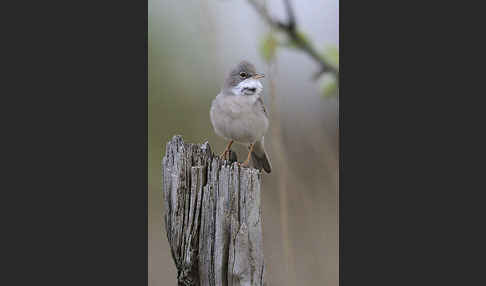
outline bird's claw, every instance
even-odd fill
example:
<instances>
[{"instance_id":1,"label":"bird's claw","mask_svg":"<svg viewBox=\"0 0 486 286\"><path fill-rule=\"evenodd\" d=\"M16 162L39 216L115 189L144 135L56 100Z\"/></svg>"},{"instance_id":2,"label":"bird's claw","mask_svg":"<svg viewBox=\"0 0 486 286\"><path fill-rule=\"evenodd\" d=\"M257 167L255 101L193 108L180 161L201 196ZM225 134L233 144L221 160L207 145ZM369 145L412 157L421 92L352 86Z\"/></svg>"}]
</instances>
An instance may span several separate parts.
<instances>
[{"instance_id":1,"label":"bird's claw","mask_svg":"<svg viewBox=\"0 0 486 286\"><path fill-rule=\"evenodd\" d=\"M244 161L246 162L240 163L238 162L237 164L241 167L248 167L249 165L249 161Z\"/></svg>"},{"instance_id":2,"label":"bird's claw","mask_svg":"<svg viewBox=\"0 0 486 286\"><path fill-rule=\"evenodd\" d=\"M230 150L226 150L222 152L219 156L220 159L223 160L227 160L227 155L229 151Z\"/></svg>"}]
</instances>

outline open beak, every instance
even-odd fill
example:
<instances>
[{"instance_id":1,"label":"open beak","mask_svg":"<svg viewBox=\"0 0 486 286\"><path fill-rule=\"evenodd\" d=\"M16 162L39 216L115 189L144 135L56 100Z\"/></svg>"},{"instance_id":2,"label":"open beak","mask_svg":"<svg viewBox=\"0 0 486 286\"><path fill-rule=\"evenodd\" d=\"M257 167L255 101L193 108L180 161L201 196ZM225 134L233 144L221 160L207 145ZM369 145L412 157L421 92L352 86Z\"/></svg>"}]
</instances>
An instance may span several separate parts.
<instances>
[{"instance_id":1,"label":"open beak","mask_svg":"<svg viewBox=\"0 0 486 286\"><path fill-rule=\"evenodd\" d=\"M264 74L255 74L253 77L253 79L257 79L265 77L264 76Z\"/></svg>"}]
</instances>

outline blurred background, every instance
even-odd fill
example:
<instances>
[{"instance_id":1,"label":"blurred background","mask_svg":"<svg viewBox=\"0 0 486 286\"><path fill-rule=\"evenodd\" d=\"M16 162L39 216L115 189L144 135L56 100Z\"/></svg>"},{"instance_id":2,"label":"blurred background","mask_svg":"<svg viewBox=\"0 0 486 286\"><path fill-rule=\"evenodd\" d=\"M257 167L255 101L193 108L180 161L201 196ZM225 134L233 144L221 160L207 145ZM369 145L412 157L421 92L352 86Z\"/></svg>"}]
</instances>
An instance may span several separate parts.
<instances>
[{"instance_id":1,"label":"blurred background","mask_svg":"<svg viewBox=\"0 0 486 286\"><path fill-rule=\"evenodd\" d=\"M338 99L336 95L325 94L326 86L325 76L317 80L311 79L320 67L313 59L298 49L286 47L272 48L270 64L267 38L271 29L247 0L148 0L149 112L148 180L149 184L149 286L176 285L176 269L171 257L162 218L163 212L160 162L165 152L165 143L179 133L187 143L202 143L207 140L215 153L224 150L226 142L214 133L209 118L209 110L212 99L217 95L229 70L244 58L254 63L258 71L263 72L264 100L270 115L270 128L265 138L265 145L273 166L272 174L263 174L262 197L262 212L267 285L338 285L338 239ZM339 46L339 13L338 0L302 1L292 1L299 31L320 51ZM270 15L283 21L288 17L282 0L265 1ZM233 145L241 162L247 154L244 146Z\"/></svg>"}]
</instances>

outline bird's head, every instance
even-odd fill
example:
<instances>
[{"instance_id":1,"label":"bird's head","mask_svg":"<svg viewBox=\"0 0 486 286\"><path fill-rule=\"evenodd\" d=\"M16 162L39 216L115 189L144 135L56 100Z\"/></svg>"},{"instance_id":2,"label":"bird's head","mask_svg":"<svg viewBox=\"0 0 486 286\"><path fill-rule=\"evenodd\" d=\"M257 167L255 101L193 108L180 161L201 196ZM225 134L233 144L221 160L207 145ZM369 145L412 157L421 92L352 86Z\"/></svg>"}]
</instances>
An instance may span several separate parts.
<instances>
[{"instance_id":1,"label":"bird's head","mask_svg":"<svg viewBox=\"0 0 486 286\"><path fill-rule=\"evenodd\" d=\"M253 95L258 94L264 89L259 79L265 76L256 72L254 65L247 61L241 61L236 67L232 69L225 81L224 86L224 90L226 94L232 94L236 95L249 96Z\"/></svg>"}]
</instances>

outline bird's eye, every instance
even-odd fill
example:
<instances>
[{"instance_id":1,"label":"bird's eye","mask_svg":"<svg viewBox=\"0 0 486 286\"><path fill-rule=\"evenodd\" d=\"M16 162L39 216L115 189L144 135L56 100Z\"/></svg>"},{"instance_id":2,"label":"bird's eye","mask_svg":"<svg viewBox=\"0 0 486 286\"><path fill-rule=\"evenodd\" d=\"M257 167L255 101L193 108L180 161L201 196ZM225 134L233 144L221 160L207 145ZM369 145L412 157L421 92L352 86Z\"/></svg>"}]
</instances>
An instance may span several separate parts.
<instances>
[{"instance_id":1,"label":"bird's eye","mask_svg":"<svg viewBox=\"0 0 486 286\"><path fill-rule=\"evenodd\" d=\"M247 73L244 72L240 72L240 75L239 73L240 77L245 78L247 77Z\"/></svg>"}]
</instances>

